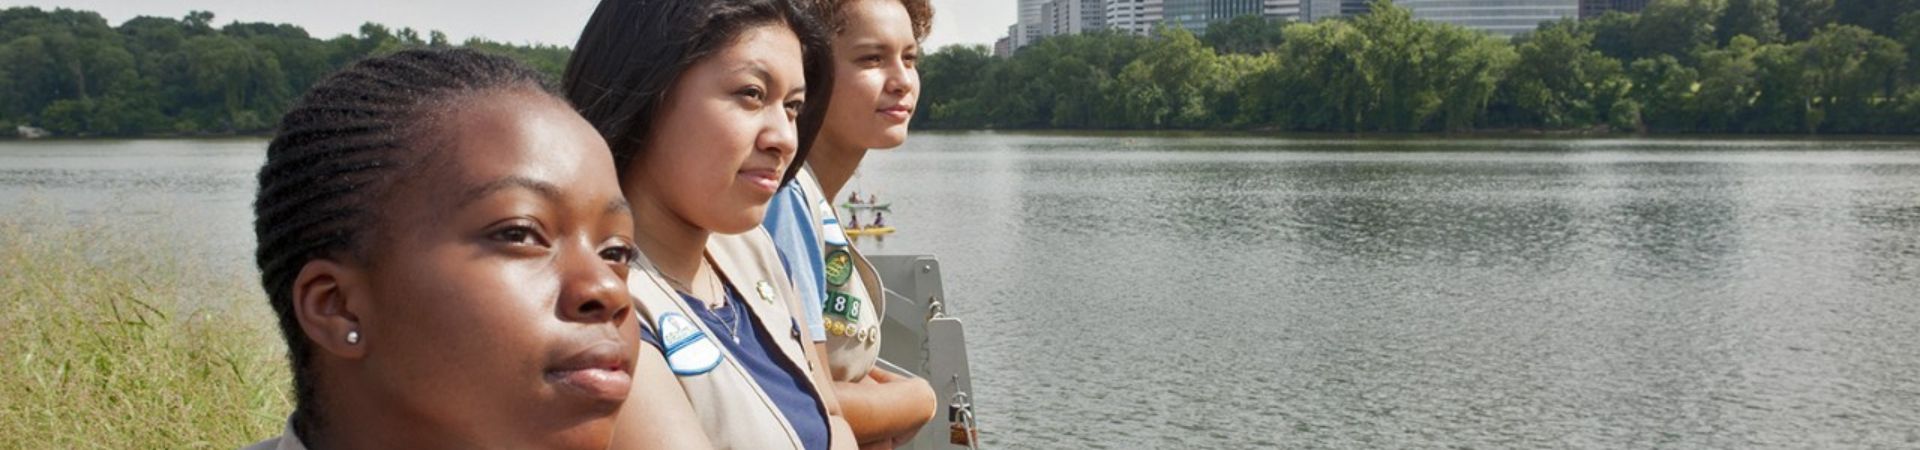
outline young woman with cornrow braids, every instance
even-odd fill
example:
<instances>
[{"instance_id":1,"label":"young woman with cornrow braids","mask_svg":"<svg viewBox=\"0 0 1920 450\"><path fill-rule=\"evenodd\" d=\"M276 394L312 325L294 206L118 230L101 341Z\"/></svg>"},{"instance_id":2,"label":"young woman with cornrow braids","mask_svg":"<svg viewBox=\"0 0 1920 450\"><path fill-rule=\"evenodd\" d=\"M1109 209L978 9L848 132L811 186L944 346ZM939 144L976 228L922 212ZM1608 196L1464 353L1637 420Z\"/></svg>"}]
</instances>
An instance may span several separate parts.
<instances>
[{"instance_id":1,"label":"young woman with cornrow braids","mask_svg":"<svg viewBox=\"0 0 1920 450\"><path fill-rule=\"evenodd\" d=\"M507 59L464 50L409 50L356 63L316 84L282 120L260 172L254 224L263 283L289 349L297 401L284 435L251 446L258 449L470 448L605 449L624 401L631 404L624 414L666 427L692 422L691 410L656 350L641 348L631 300L624 290L628 266L638 255L629 211L603 140L566 103L545 90L538 74Z\"/></svg>"},{"instance_id":2,"label":"young woman with cornrow braids","mask_svg":"<svg viewBox=\"0 0 1920 450\"><path fill-rule=\"evenodd\" d=\"M658 333L648 337L662 352L699 418L700 428L717 448L796 449L854 448L854 441L823 374L825 366L800 334L798 297L767 234L759 226L769 200L789 175L817 129L828 87L825 38L812 19L786 0L601 0L576 46L563 85L569 99L608 141L626 197L634 205L635 236L649 263L636 268L628 283L641 319ZM617 430L615 448L648 448L627 440L624 428ZM648 424L622 417L621 426L639 429Z\"/></svg>"},{"instance_id":3,"label":"young woman with cornrow braids","mask_svg":"<svg viewBox=\"0 0 1920 450\"><path fill-rule=\"evenodd\" d=\"M903 145L920 91L916 65L920 42L929 32L933 12L927 0L807 0L831 28L833 97L822 128L795 182L784 187L772 203L764 224L777 243L808 305L813 339L827 356L837 398L862 447L891 448L908 442L936 414L937 398L927 381L875 368L881 341L880 326L884 313L884 290L869 263L850 242L832 204L870 149L889 149Z\"/></svg>"}]
</instances>

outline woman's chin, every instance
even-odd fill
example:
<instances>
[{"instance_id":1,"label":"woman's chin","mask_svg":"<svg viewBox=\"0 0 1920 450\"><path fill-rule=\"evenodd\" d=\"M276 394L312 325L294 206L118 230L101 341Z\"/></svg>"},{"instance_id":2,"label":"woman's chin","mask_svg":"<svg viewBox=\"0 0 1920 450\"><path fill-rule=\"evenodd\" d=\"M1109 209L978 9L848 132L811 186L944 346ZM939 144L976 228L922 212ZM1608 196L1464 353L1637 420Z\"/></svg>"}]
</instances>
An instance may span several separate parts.
<instances>
[{"instance_id":1,"label":"woman's chin","mask_svg":"<svg viewBox=\"0 0 1920 450\"><path fill-rule=\"evenodd\" d=\"M611 444L615 422L612 416L591 420L561 431L549 442L556 445L552 448L559 448L581 450L604 450Z\"/></svg>"},{"instance_id":2,"label":"woman's chin","mask_svg":"<svg viewBox=\"0 0 1920 450\"><path fill-rule=\"evenodd\" d=\"M867 148L873 150L890 150L898 147L904 144L907 138L908 133L906 125L903 124L899 126L887 128L876 134L869 140Z\"/></svg>"},{"instance_id":3,"label":"woman's chin","mask_svg":"<svg viewBox=\"0 0 1920 450\"><path fill-rule=\"evenodd\" d=\"M733 214L718 221L705 228L716 234L731 235L745 233L753 230L761 225L766 213L766 207L764 205L739 214Z\"/></svg>"}]
</instances>

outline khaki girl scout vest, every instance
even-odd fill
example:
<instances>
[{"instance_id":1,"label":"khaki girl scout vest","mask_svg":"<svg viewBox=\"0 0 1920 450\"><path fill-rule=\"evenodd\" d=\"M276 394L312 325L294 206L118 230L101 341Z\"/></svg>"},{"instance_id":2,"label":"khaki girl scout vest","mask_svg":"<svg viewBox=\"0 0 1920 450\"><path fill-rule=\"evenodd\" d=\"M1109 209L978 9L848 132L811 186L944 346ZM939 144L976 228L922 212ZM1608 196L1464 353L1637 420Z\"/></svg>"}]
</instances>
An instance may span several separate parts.
<instances>
[{"instance_id":1,"label":"khaki girl scout vest","mask_svg":"<svg viewBox=\"0 0 1920 450\"><path fill-rule=\"evenodd\" d=\"M871 264L851 245L830 199L823 197L823 190L809 168L799 172L795 180L799 185L807 203L815 206L812 222L823 244L826 297L823 302L821 315L828 335L826 360L835 381L857 382L870 371L878 357L881 342L880 329L885 310L884 290Z\"/></svg>"},{"instance_id":2,"label":"khaki girl scout vest","mask_svg":"<svg viewBox=\"0 0 1920 450\"><path fill-rule=\"evenodd\" d=\"M281 436L255 443L243 448L243 450L307 450L307 448L294 432L290 417Z\"/></svg>"},{"instance_id":3,"label":"khaki girl scout vest","mask_svg":"<svg viewBox=\"0 0 1920 450\"><path fill-rule=\"evenodd\" d=\"M641 319L659 336L669 365L684 389L710 440L718 448L759 449L802 449L803 444L782 412L698 317L651 265L630 271L628 286ZM738 235L711 235L706 249L713 262L751 310L753 318L772 339L775 360L784 359L803 371L793 375L806 379L816 400L820 397L802 337L797 327L797 299L769 236L762 228Z\"/></svg>"}]
</instances>

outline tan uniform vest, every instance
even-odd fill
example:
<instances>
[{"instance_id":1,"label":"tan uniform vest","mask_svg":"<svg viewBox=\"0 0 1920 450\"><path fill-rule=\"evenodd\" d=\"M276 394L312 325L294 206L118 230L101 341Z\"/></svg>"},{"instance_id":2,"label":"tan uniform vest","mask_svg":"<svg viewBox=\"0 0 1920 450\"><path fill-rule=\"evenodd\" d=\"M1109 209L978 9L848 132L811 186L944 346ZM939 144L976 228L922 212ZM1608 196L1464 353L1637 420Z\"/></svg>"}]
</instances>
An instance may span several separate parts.
<instances>
[{"instance_id":1,"label":"tan uniform vest","mask_svg":"<svg viewBox=\"0 0 1920 450\"><path fill-rule=\"evenodd\" d=\"M803 445L791 424L777 406L695 314L705 314L691 309L656 270L650 266L630 271L628 286L640 316L660 338L668 363L686 393L709 438L717 448L759 449L803 449ZM803 370L793 375L806 379L816 399L820 398L802 337L797 327L796 296L767 232L758 228L740 235L712 235L705 250L751 312L754 321L771 337L773 356Z\"/></svg>"},{"instance_id":2,"label":"tan uniform vest","mask_svg":"<svg viewBox=\"0 0 1920 450\"><path fill-rule=\"evenodd\" d=\"M307 450L307 448L298 437L293 430L291 418L290 417L281 436L255 443L243 448L243 450Z\"/></svg>"},{"instance_id":3,"label":"tan uniform vest","mask_svg":"<svg viewBox=\"0 0 1920 450\"><path fill-rule=\"evenodd\" d=\"M809 205L814 205L814 225L823 245L826 297L823 302L821 315L828 334L826 359L834 381L857 382L868 373L878 358L881 340L880 331L885 312L884 289L870 262L852 245L841 224L831 199L824 198L824 191L809 167L799 172L795 180Z\"/></svg>"}]
</instances>

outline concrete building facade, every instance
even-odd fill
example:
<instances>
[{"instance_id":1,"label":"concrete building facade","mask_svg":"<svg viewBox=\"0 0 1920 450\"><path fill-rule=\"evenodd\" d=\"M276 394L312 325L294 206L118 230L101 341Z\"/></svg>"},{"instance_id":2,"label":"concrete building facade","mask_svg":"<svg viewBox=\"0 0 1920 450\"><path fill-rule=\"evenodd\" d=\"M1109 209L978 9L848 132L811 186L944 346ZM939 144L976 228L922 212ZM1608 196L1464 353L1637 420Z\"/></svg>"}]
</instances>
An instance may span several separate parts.
<instances>
[{"instance_id":1,"label":"concrete building facade","mask_svg":"<svg viewBox=\"0 0 1920 450\"><path fill-rule=\"evenodd\" d=\"M1107 0L1105 4L1105 23L1107 27L1123 32L1139 35L1149 35L1155 26L1163 21L1164 15L1164 0Z\"/></svg>"},{"instance_id":2,"label":"concrete building facade","mask_svg":"<svg viewBox=\"0 0 1920 450\"><path fill-rule=\"evenodd\" d=\"M1048 23L1047 36L1077 34L1106 28L1107 20L1107 5L1105 0L1052 0L1043 11L1043 15Z\"/></svg>"}]
</instances>

